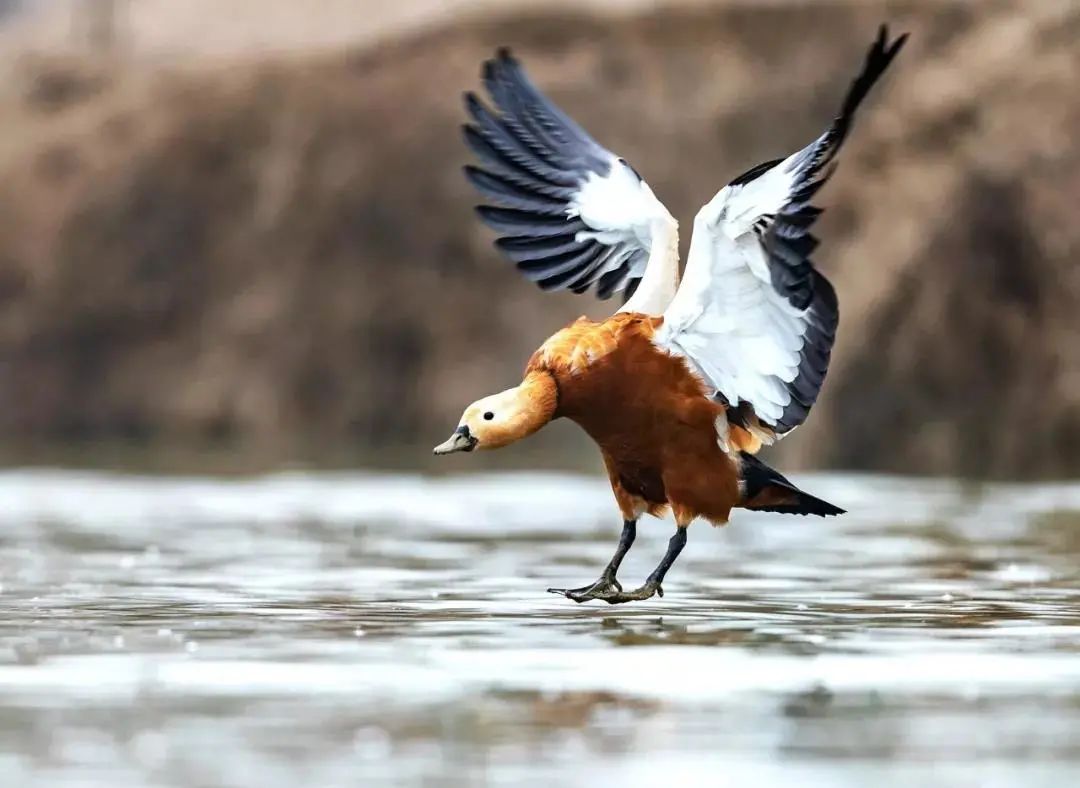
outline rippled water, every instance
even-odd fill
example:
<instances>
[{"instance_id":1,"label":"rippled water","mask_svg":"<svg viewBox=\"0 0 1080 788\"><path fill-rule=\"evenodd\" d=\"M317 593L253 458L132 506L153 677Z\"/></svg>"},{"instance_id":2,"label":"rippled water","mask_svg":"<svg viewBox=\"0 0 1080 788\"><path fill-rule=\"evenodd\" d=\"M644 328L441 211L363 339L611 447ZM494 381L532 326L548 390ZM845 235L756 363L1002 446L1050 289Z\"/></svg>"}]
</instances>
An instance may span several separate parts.
<instances>
[{"instance_id":1,"label":"rippled water","mask_svg":"<svg viewBox=\"0 0 1080 788\"><path fill-rule=\"evenodd\" d=\"M614 548L620 525L603 479L516 475L431 480L415 476L282 475L238 482L44 472L0 473L0 786L223 786L482 785L852 785L1075 785L1080 765L1080 485L970 487L872 477L803 477L808 489L852 511L830 520L741 513L725 530L697 524L659 599L615 608L596 602L581 606L545 593L546 586L580 585L594 579ZM620 575L628 586L640 582L664 552L670 524L647 519Z\"/></svg>"}]
</instances>

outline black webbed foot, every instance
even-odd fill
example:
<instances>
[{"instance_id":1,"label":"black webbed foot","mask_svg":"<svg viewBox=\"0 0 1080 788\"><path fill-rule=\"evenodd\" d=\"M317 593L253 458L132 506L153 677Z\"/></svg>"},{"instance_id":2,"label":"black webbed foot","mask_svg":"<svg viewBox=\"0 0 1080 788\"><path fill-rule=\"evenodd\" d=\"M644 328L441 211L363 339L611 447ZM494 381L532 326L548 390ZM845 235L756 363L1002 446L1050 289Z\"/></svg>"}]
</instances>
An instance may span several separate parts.
<instances>
[{"instance_id":1,"label":"black webbed foot","mask_svg":"<svg viewBox=\"0 0 1080 788\"><path fill-rule=\"evenodd\" d=\"M634 601L641 601L646 600L656 595L663 597L663 591L661 586L658 582L648 581L645 584L638 588L628 592L621 591L611 594L605 594L596 598L613 605Z\"/></svg>"},{"instance_id":2,"label":"black webbed foot","mask_svg":"<svg viewBox=\"0 0 1080 788\"><path fill-rule=\"evenodd\" d=\"M566 589L548 588L548 592L560 595L579 603L595 599L604 599L609 595L622 593L622 586L615 577L604 576L589 585L573 589Z\"/></svg>"},{"instance_id":3,"label":"black webbed foot","mask_svg":"<svg viewBox=\"0 0 1080 788\"><path fill-rule=\"evenodd\" d=\"M680 525L670 540L664 557L642 586L629 592L623 591L614 574L632 538L623 540L626 544L626 548L620 545L621 550L598 581L590 586L577 589L548 589L549 592L558 594L579 603L591 600L601 600L613 605L634 601L646 600L656 595L663 597L662 583L667 572L686 544L686 527ZM632 526L632 520L626 526Z\"/></svg>"},{"instance_id":4,"label":"black webbed foot","mask_svg":"<svg viewBox=\"0 0 1080 788\"><path fill-rule=\"evenodd\" d=\"M629 591L624 591L618 581L607 581L602 578L592 585L577 589L548 589L549 592L558 594L579 603L594 600L603 601L613 605L634 601L642 601L657 595L663 598L663 590L660 584L654 581L648 581L639 588Z\"/></svg>"}]
</instances>

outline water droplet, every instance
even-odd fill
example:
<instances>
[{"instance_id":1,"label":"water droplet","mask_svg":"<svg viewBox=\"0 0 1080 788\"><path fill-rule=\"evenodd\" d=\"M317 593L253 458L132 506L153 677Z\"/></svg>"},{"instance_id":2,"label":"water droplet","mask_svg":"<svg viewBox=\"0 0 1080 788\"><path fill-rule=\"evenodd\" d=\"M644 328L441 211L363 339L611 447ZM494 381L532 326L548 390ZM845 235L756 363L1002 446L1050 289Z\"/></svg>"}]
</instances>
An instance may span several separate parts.
<instances>
[{"instance_id":1,"label":"water droplet","mask_svg":"<svg viewBox=\"0 0 1080 788\"><path fill-rule=\"evenodd\" d=\"M194 653L198 651L199 647L198 643L195 641L188 641L185 645L185 651L189 653Z\"/></svg>"},{"instance_id":2,"label":"water droplet","mask_svg":"<svg viewBox=\"0 0 1080 788\"><path fill-rule=\"evenodd\" d=\"M121 568L126 569L130 569L134 567L136 563L135 557L131 555L125 555L121 557L119 564Z\"/></svg>"},{"instance_id":3,"label":"water droplet","mask_svg":"<svg viewBox=\"0 0 1080 788\"><path fill-rule=\"evenodd\" d=\"M113 646L116 648L123 648L125 643L123 635L116 635L113 639Z\"/></svg>"},{"instance_id":4,"label":"water droplet","mask_svg":"<svg viewBox=\"0 0 1080 788\"><path fill-rule=\"evenodd\" d=\"M953 595L949 593L946 593L941 596L941 600L946 602L950 602L954 599Z\"/></svg>"},{"instance_id":5,"label":"water droplet","mask_svg":"<svg viewBox=\"0 0 1080 788\"><path fill-rule=\"evenodd\" d=\"M169 628L158 628L157 633L158 637L170 637L172 634L172 630Z\"/></svg>"},{"instance_id":6,"label":"water droplet","mask_svg":"<svg viewBox=\"0 0 1080 788\"><path fill-rule=\"evenodd\" d=\"M353 632L354 636L358 638L364 637L366 633L364 631L361 627L356 627Z\"/></svg>"}]
</instances>

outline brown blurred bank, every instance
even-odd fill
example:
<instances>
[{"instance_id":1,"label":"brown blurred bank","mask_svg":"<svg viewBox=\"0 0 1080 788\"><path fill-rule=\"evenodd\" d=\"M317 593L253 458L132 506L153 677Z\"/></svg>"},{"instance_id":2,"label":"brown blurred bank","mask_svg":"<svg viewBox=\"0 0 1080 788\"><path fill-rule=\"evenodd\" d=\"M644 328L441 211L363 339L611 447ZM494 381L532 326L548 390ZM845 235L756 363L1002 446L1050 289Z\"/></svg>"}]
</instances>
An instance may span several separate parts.
<instances>
[{"instance_id":1,"label":"brown blurred bank","mask_svg":"<svg viewBox=\"0 0 1080 788\"><path fill-rule=\"evenodd\" d=\"M238 466L267 467L294 461L420 467L471 398L512 384L532 349L569 318L615 309L581 297L542 295L497 257L471 212L475 199L461 177L460 92L476 85L479 63L499 44L514 46L538 82L599 139L634 163L681 221L686 248L693 213L727 180L760 160L785 154L817 134L832 114L878 22L913 31L911 44L865 111L837 175L825 193L818 264L833 279L841 299L841 332L829 381L812 419L777 450L786 466L995 477L1061 477L1080 471L1080 4L1065 2L555 2L191 2L111 0L107 20L75 1L1 2L0 185L0 437L6 462L37 461L59 448L107 464L115 446L155 455L231 457ZM594 468L593 450L573 429L557 428L530 447L487 462Z\"/></svg>"}]
</instances>

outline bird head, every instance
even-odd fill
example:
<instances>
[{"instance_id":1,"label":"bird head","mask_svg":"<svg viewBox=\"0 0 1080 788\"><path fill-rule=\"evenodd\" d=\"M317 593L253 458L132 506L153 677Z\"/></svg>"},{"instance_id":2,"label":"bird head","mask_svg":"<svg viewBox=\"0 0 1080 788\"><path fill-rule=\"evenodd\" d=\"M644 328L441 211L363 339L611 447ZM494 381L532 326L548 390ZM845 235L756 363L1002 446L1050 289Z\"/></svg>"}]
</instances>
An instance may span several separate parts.
<instances>
[{"instance_id":1,"label":"bird head","mask_svg":"<svg viewBox=\"0 0 1080 788\"><path fill-rule=\"evenodd\" d=\"M466 408L457 427L448 440L434 448L434 455L443 455L457 452L500 448L533 434L550 421L554 415L558 396L555 382L549 372L530 372L519 386L479 399Z\"/></svg>"}]
</instances>

